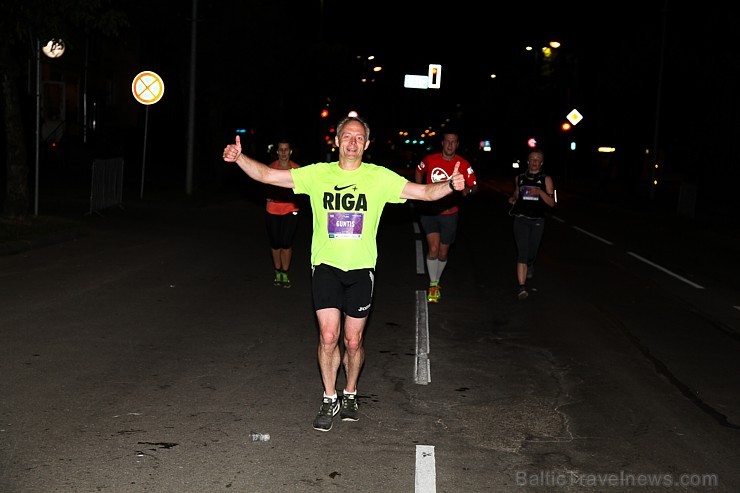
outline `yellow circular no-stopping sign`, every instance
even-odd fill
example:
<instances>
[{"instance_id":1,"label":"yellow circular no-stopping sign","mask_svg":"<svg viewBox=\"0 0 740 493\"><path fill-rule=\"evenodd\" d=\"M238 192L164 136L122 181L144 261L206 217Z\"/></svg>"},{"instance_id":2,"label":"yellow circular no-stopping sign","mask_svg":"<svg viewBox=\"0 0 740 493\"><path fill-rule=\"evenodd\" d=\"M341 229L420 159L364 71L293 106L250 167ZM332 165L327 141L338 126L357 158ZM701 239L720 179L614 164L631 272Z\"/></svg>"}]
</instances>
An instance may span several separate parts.
<instances>
[{"instance_id":1,"label":"yellow circular no-stopping sign","mask_svg":"<svg viewBox=\"0 0 740 493\"><path fill-rule=\"evenodd\" d=\"M162 98L164 91L164 83L161 77L155 73L150 71L142 71L134 79L132 83L132 92L135 99L142 104L149 105L156 103Z\"/></svg>"}]
</instances>

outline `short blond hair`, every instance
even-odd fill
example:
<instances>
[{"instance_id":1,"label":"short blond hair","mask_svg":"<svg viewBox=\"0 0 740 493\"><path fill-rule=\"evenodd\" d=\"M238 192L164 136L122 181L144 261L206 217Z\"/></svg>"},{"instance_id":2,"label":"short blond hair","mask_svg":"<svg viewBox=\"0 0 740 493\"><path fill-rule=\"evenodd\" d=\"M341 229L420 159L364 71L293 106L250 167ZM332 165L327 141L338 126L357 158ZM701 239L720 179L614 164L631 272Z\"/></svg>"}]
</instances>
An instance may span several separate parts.
<instances>
[{"instance_id":1,"label":"short blond hair","mask_svg":"<svg viewBox=\"0 0 740 493\"><path fill-rule=\"evenodd\" d=\"M353 121L358 122L362 124L365 130L365 134L366 142L370 141L369 140L370 132L370 128L366 121L360 117L352 116L348 116L343 119L338 123L336 133L337 137L341 135L344 127L349 123Z\"/></svg>"}]
</instances>

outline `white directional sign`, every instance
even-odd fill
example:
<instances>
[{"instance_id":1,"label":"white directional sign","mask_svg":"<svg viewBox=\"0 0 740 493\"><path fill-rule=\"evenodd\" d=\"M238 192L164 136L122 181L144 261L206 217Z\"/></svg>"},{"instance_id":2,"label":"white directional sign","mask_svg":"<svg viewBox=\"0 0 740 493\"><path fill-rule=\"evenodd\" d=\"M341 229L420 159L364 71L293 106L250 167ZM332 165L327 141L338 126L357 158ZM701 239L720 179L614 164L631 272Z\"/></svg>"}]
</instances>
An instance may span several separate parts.
<instances>
[{"instance_id":1,"label":"white directional sign","mask_svg":"<svg viewBox=\"0 0 740 493\"><path fill-rule=\"evenodd\" d=\"M407 88L428 89L428 76L408 74L406 74L404 80L404 87Z\"/></svg>"},{"instance_id":2,"label":"white directional sign","mask_svg":"<svg viewBox=\"0 0 740 493\"><path fill-rule=\"evenodd\" d=\"M442 66L439 64L429 64L428 75L428 88L440 89L441 85L441 74Z\"/></svg>"},{"instance_id":3,"label":"white directional sign","mask_svg":"<svg viewBox=\"0 0 740 493\"><path fill-rule=\"evenodd\" d=\"M439 64L429 64L427 75L420 75L406 74L404 80L404 87L408 88L427 89L439 89L441 86L441 76L442 66Z\"/></svg>"}]
</instances>

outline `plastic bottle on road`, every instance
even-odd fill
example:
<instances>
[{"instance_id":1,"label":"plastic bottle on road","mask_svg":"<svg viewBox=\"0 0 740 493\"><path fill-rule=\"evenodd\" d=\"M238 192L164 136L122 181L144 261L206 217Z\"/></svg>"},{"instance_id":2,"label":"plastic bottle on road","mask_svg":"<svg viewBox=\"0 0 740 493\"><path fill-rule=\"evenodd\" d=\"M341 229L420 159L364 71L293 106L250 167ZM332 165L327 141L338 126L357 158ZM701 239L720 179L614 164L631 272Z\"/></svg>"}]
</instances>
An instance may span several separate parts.
<instances>
[{"instance_id":1,"label":"plastic bottle on road","mask_svg":"<svg viewBox=\"0 0 740 493\"><path fill-rule=\"evenodd\" d=\"M268 441L270 440L270 436L269 434L265 434L252 431L249 436L250 436L250 440L254 442L259 441Z\"/></svg>"}]
</instances>

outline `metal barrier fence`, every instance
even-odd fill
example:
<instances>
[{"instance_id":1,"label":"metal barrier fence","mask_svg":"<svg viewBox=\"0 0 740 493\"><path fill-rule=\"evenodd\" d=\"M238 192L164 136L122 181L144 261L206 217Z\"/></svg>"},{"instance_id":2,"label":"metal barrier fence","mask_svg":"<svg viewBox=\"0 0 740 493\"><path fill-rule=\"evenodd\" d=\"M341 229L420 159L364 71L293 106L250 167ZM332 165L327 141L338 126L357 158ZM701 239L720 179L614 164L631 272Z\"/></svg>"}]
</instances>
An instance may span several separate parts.
<instances>
[{"instance_id":1,"label":"metal barrier fence","mask_svg":"<svg viewBox=\"0 0 740 493\"><path fill-rule=\"evenodd\" d=\"M124 167L124 161L122 157L117 158L103 159L95 159L92 164L90 206L90 214L112 206L117 205L122 208L123 173Z\"/></svg>"}]
</instances>

